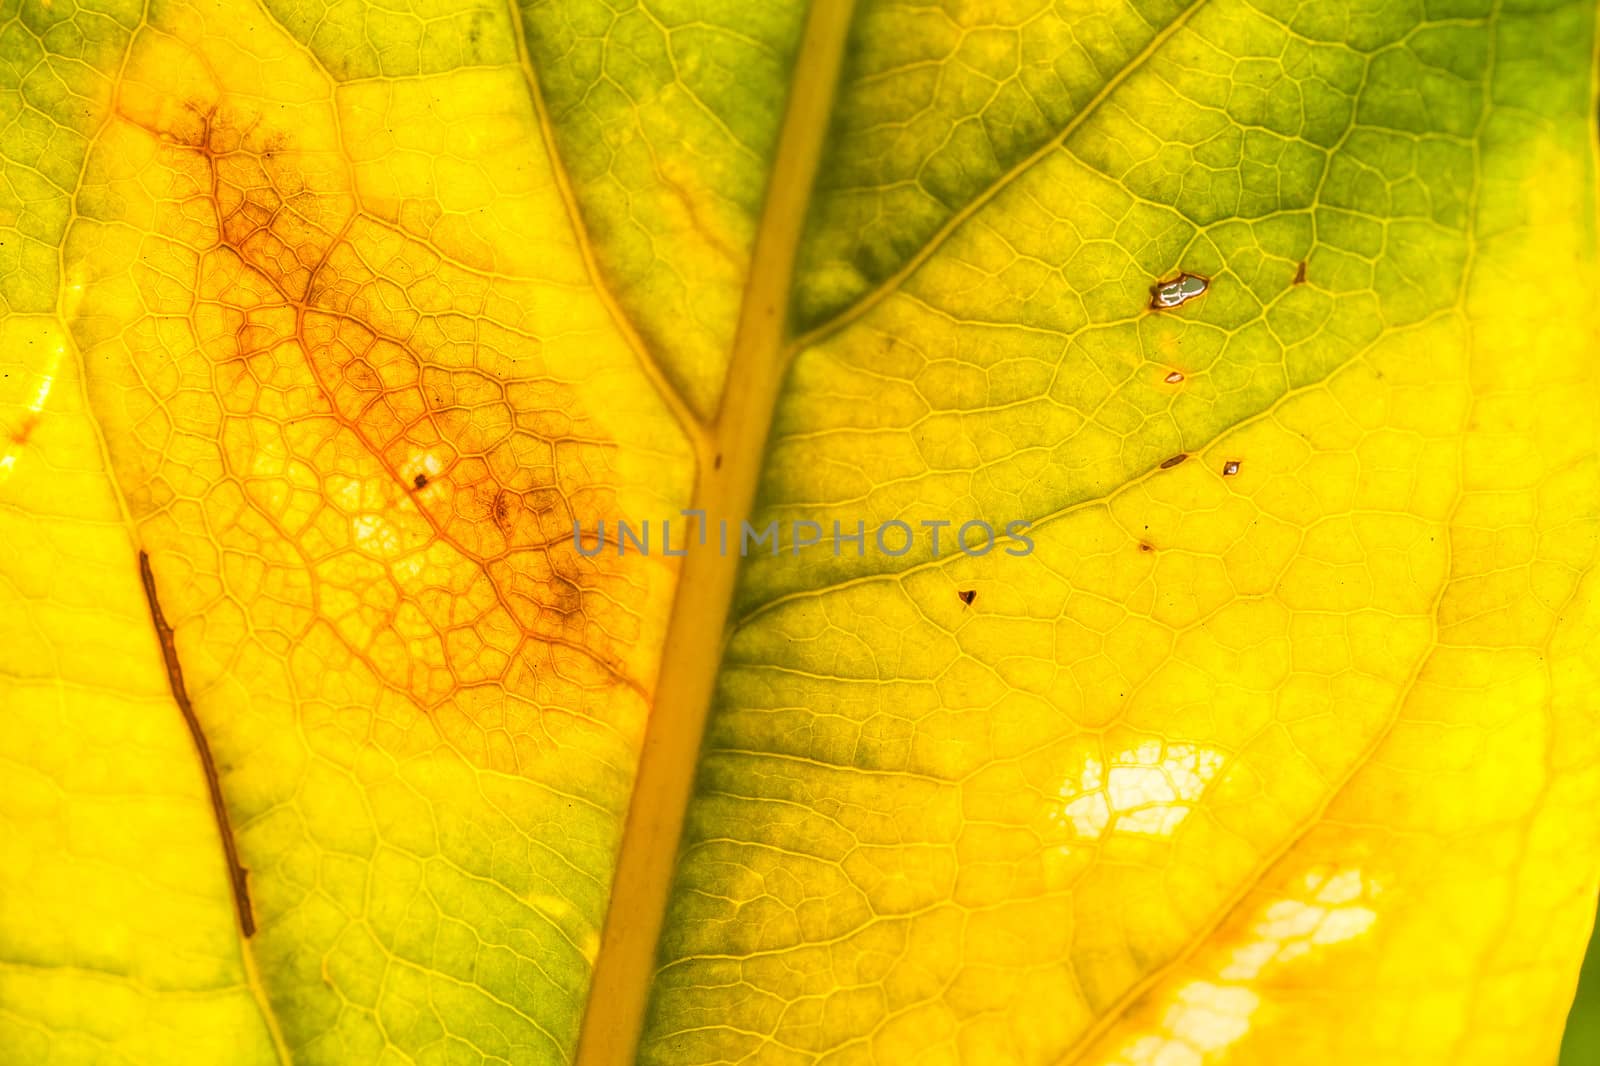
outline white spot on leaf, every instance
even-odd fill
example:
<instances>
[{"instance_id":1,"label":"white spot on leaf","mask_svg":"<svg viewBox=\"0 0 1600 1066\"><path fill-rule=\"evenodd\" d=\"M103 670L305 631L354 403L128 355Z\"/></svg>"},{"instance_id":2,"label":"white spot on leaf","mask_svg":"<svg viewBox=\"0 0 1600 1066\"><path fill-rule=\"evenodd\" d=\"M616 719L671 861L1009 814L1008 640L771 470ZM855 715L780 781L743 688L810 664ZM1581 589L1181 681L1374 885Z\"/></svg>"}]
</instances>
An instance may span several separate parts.
<instances>
[{"instance_id":1,"label":"white spot on leaf","mask_svg":"<svg viewBox=\"0 0 1600 1066\"><path fill-rule=\"evenodd\" d=\"M1116 754L1108 765L1095 758L1086 758L1078 775L1064 782L1058 795L1066 802L1052 815L1052 820L1071 829L1078 839L1098 840L1111 831L1153 836L1170 835L1187 816L1205 788L1225 762L1223 755L1212 749L1183 744L1167 745L1153 740Z\"/></svg>"},{"instance_id":2,"label":"white spot on leaf","mask_svg":"<svg viewBox=\"0 0 1600 1066\"><path fill-rule=\"evenodd\" d=\"M1313 870L1301 881L1302 892L1266 904L1244 943L1225 951L1212 974L1183 983L1171 995L1170 1005L1148 1032L1130 1039L1108 1066L1201 1066L1246 1035L1262 999L1258 988L1251 985L1267 971L1311 954L1314 949L1350 940L1368 931L1376 921L1376 912L1362 903L1377 895L1379 888L1354 868L1340 871Z\"/></svg>"}]
</instances>

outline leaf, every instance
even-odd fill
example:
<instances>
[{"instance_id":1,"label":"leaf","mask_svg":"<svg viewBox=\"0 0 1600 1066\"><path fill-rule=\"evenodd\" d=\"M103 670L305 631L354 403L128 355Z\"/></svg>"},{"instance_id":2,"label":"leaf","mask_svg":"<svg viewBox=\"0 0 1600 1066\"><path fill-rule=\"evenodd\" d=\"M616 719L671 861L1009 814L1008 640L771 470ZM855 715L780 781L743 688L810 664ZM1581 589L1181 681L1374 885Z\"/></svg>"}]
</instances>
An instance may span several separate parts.
<instances>
[{"instance_id":1,"label":"leaf","mask_svg":"<svg viewBox=\"0 0 1600 1066\"><path fill-rule=\"evenodd\" d=\"M1594 6L1575 2L1296 5L1269 0L953 4L526 1L521 5L10 0L1 27L0 502L6 786L0 793L0 1061L27 1063L627 1063L798 1062L1149 1064L1550 1061L1555 1055L1597 896L1597 471ZM744 523L780 531L780 551L718 550ZM618 550L616 521L651 522L652 552Z\"/></svg>"}]
</instances>

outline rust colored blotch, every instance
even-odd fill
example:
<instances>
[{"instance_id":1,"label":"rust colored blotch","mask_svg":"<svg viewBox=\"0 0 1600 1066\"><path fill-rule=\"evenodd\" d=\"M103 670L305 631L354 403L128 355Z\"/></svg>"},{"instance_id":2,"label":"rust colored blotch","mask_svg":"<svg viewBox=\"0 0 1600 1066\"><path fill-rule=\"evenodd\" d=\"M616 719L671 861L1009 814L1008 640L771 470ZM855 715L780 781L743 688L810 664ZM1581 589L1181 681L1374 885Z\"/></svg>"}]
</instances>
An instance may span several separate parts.
<instances>
[{"instance_id":1,"label":"rust colored blotch","mask_svg":"<svg viewBox=\"0 0 1600 1066\"><path fill-rule=\"evenodd\" d=\"M420 489L425 488L429 482L427 475L424 473L418 473L413 480L415 488Z\"/></svg>"},{"instance_id":2,"label":"rust colored blotch","mask_svg":"<svg viewBox=\"0 0 1600 1066\"><path fill-rule=\"evenodd\" d=\"M1153 546L1147 542L1140 542L1139 549L1142 552L1151 552L1154 550Z\"/></svg>"},{"instance_id":3,"label":"rust colored blotch","mask_svg":"<svg viewBox=\"0 0 1600 1066\"><path fill-rule=\"evenodd\" d=\"M1164 379L1167 384L1175 384L1184 381L1184 376L1181 372L1174 370L1169 373Z\"/></svg>"},{"instance_id":4,"label":"rust colored blotch","mask_svg":"<svg viewBox=\"0 0 1600 1066\"><path fill-rule=\"evenodd\" d=\"M714 463L714 470L719 470L722 464L723 457L721 453L719 453L715 456Z\"/></svg>"},{"instance_id":5,"label":"rust colored blotch","mask_svg":"<svg viewBox=\"0 0 1600 1066\"><path fill-rule=\"evenodd\" d=\"M29 441L33 432L37 426L39 421L37 413L30 413L16 430L11 434L11 442L18 447L25 446Z\"/></svg>"},{"instance_id":6,"label":"rust colored blotch","mask_svg":"<svg viewBox=\"0 0 1600 1066\"><path fill-rule=\"evenodd\" d=\"M1294 285L1304 284L1307 277L1307 262L1301 261L1298 266L1297 272L1293 280Z\"/></svg>"},{"instance_id":7,"label":"rust colored blotch","mask_svg":"<svg viewBox=\"0 0 1600 1066\"><path fill-rule=\"evenodd\" d=\"M1223 476L1232 476L1238 473L1241 465L1239 461L1235 460L1229 460L1224 463L1222 471Z\"/></svg>"},{"instance_id":8,"label":"rust colored blotch","mask_svg":"<svg viewBox=\"0 0 1600 1066\"><path fill-rule=\"evenodd\" d=\"M1184 462L1188 457L1186 453L1180 453L1167 459L1160 464L1160 469L1170 469Z\"/></svg>"},{"instance_id":9,"label":"rust colored blotch","mask_svg":"<svg viewBox=\"0 0 1600 1066\"><path fill-rule=\"evenodd\" d=\"M974 602L978 590L972 589L958 591L958 596L965 605L969 606Z\"/></svg>"}]
</instances>

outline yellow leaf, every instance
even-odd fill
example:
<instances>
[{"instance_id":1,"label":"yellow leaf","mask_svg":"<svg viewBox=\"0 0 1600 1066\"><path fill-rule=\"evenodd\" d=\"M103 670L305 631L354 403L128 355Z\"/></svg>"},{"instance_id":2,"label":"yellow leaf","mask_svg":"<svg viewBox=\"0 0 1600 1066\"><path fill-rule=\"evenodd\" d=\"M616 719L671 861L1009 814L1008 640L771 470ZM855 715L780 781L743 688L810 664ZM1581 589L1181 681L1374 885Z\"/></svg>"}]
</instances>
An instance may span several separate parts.
<instances>
[{"instance_id":1,"label":"yellow leaf","mask_svg":"<svg viewBox=\"0 0 1600 1066\"><path fill-rule=\"evenodd\" d=\"M1411 6L1188 0L966 3L524 0L519 4L12 0L0 25L0 604L0 1061L8 1063L964 1063L1196 1066L1254 1063L1516 1063L1554 1060L1600 884L1600 745L1594 740L1600 487L1593 5L1573 0Z\"/></svg>"}]
</instances>

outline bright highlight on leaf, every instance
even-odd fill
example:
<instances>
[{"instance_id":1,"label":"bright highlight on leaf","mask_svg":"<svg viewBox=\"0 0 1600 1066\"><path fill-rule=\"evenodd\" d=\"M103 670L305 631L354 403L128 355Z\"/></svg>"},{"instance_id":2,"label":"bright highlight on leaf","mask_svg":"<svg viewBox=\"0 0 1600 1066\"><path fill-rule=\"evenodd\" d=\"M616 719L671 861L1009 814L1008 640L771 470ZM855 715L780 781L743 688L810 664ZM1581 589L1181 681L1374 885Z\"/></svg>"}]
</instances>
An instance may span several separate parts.
<instances>
[{"instance_id":1,"label":"bright highlight on leaf","mask_svg":"<svg viewBox=\"0 0 1600 1066\"><path fill-rule=\"evenodd\" d=\"M1600 440L1595 13L1588 0L1376 4L1219 0L916 2L657 0L296 4L284 0L12 1L0 28L0 796L0 1062L26 1064L1075 1064L1087 1066L1553 1061L1600 885L1600 601ZM625 553L576 540L603 521L674 533ZM780 530L778 551L739 552L739 524Z\"/></svg>"},{"instance_id":2,"label":"bright highlight on leaf","mask_svg":"<svg viewBox=\"0 0 1600 1066\"><path fill-rule=\"evenodd\" d=\"M1059 815L1081 839L1099 839L1115 826L1115 831L1156 835L1171 835L1225 761L1221 753L1180 745L1163 754L1159 743L1148 743L1137 749L1120 753L1108 770L1100 760L1088 758L1075 782L1069 778L1059 792L1065 803Z\"/></svg>"},{"instance_id":3,"label":"bright highlight on leaf","mask_svg":"<svg viewBox=\"0 0 1600 1066\"><path fill-rule=\"evenodd\" d=\"M1155 287L1151 305L1155 309L1177 307L1205 293L1207 286L1206 279L1187 274L1186 273L1171 281L1159 284Z\"/></svg>"}]
</instances>

